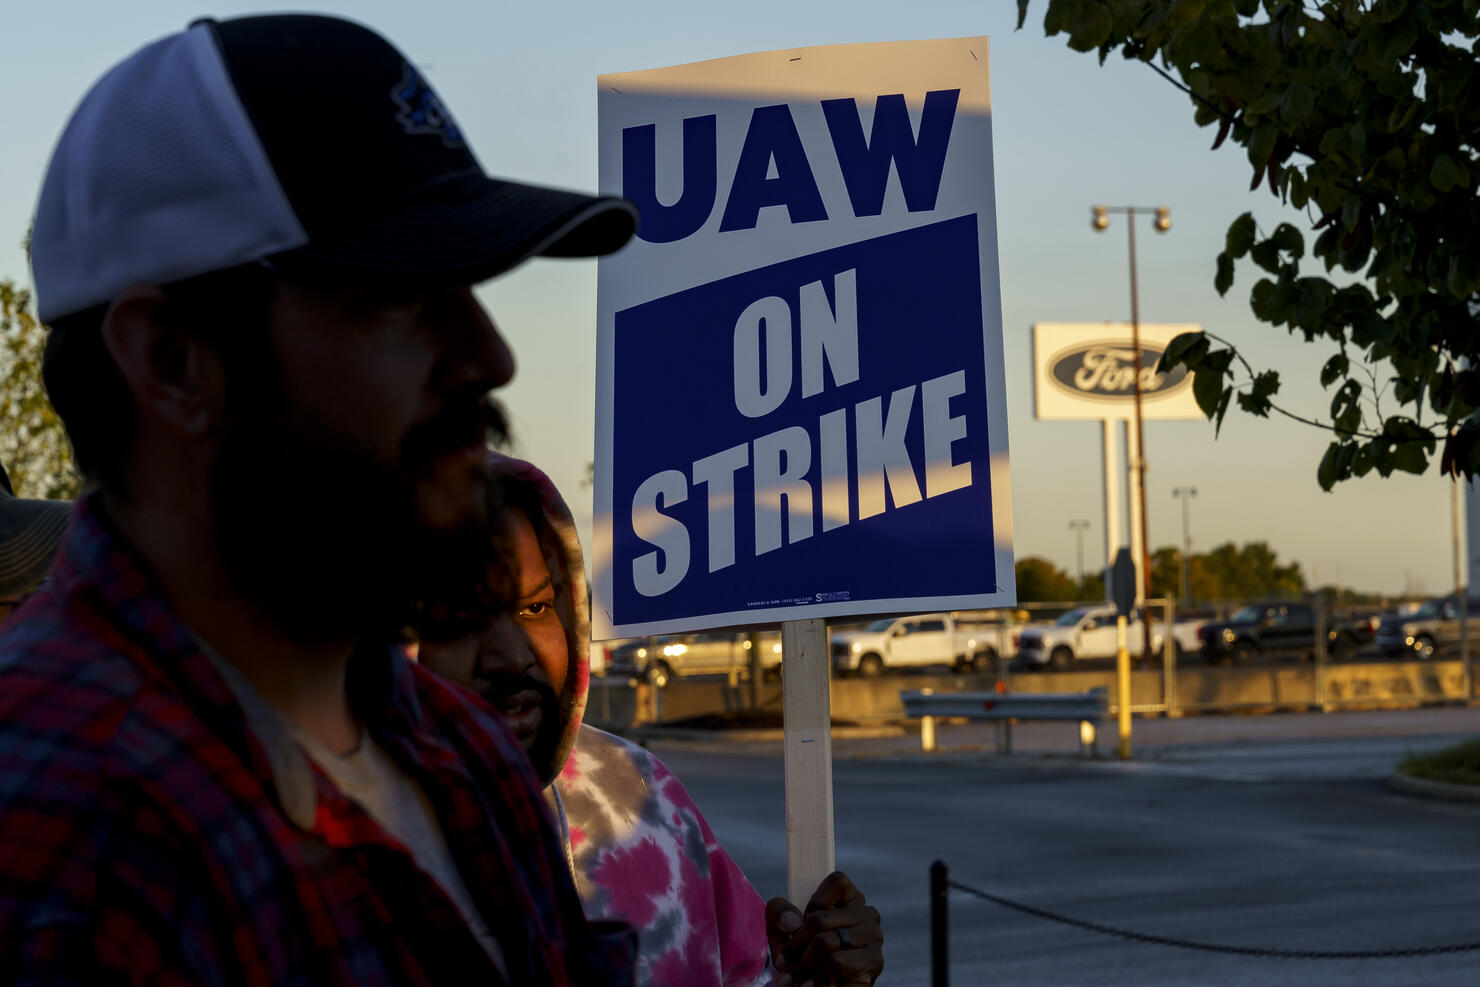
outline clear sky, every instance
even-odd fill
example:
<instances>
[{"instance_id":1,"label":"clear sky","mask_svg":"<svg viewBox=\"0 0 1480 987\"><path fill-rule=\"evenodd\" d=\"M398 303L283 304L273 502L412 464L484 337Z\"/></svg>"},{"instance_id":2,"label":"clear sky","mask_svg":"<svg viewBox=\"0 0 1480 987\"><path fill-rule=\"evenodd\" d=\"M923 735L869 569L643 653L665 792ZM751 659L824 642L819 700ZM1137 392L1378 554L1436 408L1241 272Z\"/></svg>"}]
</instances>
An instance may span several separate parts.
<instances>
[{"instance_id":1,"label":"clear sky","mask_svg":"<svg viewBox=\"0 0 1480 987\"><path fill-rule=\"evenodd\" d=\"M1086 567L1103 565L1099 425L1033 420L1030 324L1039 321L1092 322L1129 319L1126 240L1119 216L1106 236L1091 233L1088 208L1095 203L1170 206L1174 228L1163 237L1138 229L1141 317L1146 322L1196 322L1240 344L1255 365L1281 371L1284 404L1308 416L1324 416L1329 400L1315 376L1329 353L1255 322L1247 307L1252 272L1243 268L1227 299L1212 288L1213 262L1230 220L1249 208L1270 229L1280 213L1268 191L1247 192L1251 172L1239 148L1209 152L1213 132L1195 127L1187 99L1145 66L1113 58L1104 65L1042 34L1043 0L1035 0L1025 29L1016 32L1013 0L921 0L906 4L861 0L753 0L749 3L425 0L416 4L361 0L312 8L359 19L386 34L417 62L451 108L485 166L494 174L593 190L596 185L596 76L774 48L988 34L990 57L1016 551L1049 558L1073 572L1076 550L1070 519L1090 519ZM1387 592L1441 592L1452 583L1449 484L1437 474L1356 480L1323 494L1314 479L1324 435L1293 423L1252 419L1234 410L1216 442L1208 422L1146 425L1150 527L1153 547L1181 541L1181 515L1172 488L1196 486L1191 525L1195 551L1227 541L1263 540L1322 580ZM73 106L99 74L130 51L205 14L221 17L283 9L247 0L202 5L178 0L53 0L10 5L4 19L5 146L0 154L0 264L0 275L28 281L21 243L51 147ZM521 361L518 377L505 393L526 455L545 467L588 525L591 492L580 484L593 450L595 262L538 261L480 291Z\"/></svg>"}]
</instances>

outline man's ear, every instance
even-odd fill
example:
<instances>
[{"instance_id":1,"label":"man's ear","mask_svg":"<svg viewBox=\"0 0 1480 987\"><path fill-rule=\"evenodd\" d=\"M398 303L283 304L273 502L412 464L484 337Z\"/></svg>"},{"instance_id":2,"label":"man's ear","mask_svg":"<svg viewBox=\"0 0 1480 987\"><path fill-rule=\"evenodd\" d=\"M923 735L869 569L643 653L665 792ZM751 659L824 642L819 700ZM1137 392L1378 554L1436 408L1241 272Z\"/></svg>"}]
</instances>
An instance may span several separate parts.
<instances>
[{"instance_id":1,"label":"man's ear","mask_svg":"<svg viewBox=\"0 0 1480 987\"><path fill-rule=\"evenodd\" d=\"M219 424L224 403L224 385L218 356L199 336L165 317L166 295L156 286L135 286L120 294L111 304L102 323L103 342L127 384L141 413L183 438L201 438L210 434Z\"/></svg>"}]
</instances>

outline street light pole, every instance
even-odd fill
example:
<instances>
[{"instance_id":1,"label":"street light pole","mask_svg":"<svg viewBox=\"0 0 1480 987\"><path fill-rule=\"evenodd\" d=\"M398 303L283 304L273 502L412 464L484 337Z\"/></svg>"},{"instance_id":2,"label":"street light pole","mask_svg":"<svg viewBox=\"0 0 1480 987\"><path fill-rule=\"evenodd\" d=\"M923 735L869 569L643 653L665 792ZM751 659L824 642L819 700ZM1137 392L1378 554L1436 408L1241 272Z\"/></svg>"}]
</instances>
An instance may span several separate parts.
<instances>
[{"instance_id":1,"label":"street light pole","mask_svg":"<svg viewBox=\"0 0 1480 987\"><path fill-rule=\"evenodd\" d=\"M1084 533L1091 523L1086 519L1075 519L1068 522L1069 528L1076 532L1077 552L1077 577L1080 589L1082 591L1084 576L1084 555L1083 551Z\"/></svg>"},{"instance_id":2,"label":"street light pole","mask_svg":"<svg viewBox=\"0 0 1480 987\"><path fill-rule=\"evenodd\" d=\"M1138 291L1134 227L1137 206L1112 207L1092 206L1092 229L1102 233L1109 225L1108 212L1124 213L1127 219L1132 327L1134 420L1133 424L1137 456L1131 467L1135 472L1139 487L1137 508L1139 513L1141 546L1132 546L1133 554L1140 556L1143 635L1143 658L1149 662L1152 653L1149 609L1144 601L1151 596L1151 581L1146 483L1146 453L1144 442L1141 377L1143 372L1140 341ZM1170 209L1165 207L1154 207L1155 218L1153 226L1157 232L1163 233L1170 229Z\"/></svg>"},{"instance_id":3,"label":"street light pole","mask_svg":"<svg viewBox=\"0 0 1480 987\"><path fill-rule=\"evenodd\" d=\"M1187 601L1191 598L1190 589L1190 534L1189 513L1190 499L1196 496L1197 492L1196 487L1178 487L1173 489L1173 496L1182 500L1182 514L1183 542L1181 576L1182 598Z\"/></svg>"}]
</instances>

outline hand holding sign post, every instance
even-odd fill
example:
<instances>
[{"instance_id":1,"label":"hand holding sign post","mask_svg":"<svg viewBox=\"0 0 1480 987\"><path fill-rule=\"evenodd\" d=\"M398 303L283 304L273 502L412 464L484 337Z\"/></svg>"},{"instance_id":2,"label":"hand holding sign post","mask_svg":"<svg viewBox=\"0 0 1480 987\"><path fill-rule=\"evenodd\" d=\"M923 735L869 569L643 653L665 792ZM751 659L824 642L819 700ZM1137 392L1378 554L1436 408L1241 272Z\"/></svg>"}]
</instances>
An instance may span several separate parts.
<instances>
[{"instance_id":1,"label":"hand holding sign post","mask_svg":"<svg viewBox=\"0 0 1480 987\"><path fill-rule=\"evenodd\" d=\"M1005 407L984 37L947 41L829 47L757 54L599 79L601 186L635 200L644 212L636 243L599 265L594 631L599 638L781 622L784 642L787 812L792 894L802 902L833 865L826 617L1002 606L1014 602Z\"/></svg>"}]
</instances>

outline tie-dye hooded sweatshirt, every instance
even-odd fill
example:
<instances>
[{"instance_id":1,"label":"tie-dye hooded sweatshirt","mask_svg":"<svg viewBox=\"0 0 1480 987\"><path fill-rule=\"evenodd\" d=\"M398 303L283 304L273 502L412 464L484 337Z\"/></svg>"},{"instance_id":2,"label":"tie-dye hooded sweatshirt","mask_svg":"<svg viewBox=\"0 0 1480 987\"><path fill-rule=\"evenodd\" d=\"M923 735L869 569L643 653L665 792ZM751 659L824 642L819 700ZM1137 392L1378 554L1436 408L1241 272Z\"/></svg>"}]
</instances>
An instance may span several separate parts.
<instances>
[{"instance_id":1,"label":"tie-dye hooded sweatshirt","mask_svg":"<svg viewBox=\"0 0 1480 987\"><path fill-rule=\"evenodd\" d=\"M704 817L678 779L659 759L640 746L581 722L589 688L589 609L582 553L569 510L547 477L529 463L495 455L495 469L514 477L536 495L545 515L536 525L551 571L561 577L569 596L561 601L571 653L564 700L567 723L548 776L546 796L565 835L568 858L588 919L619 919L631 924L639 933L637 983L657 987L746 987L771 983L763 901L728 854L720 846Z\"/></svg>"}]
</instances>

